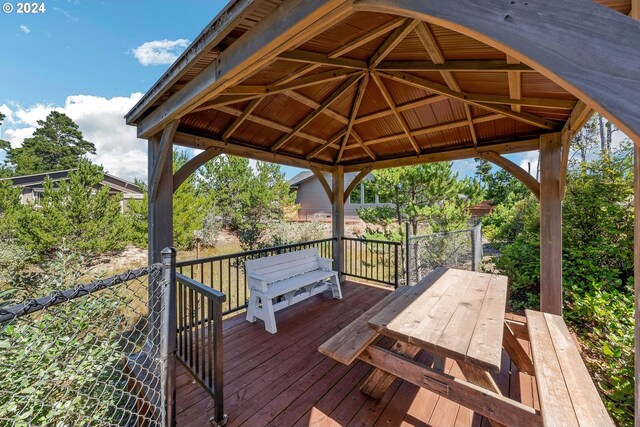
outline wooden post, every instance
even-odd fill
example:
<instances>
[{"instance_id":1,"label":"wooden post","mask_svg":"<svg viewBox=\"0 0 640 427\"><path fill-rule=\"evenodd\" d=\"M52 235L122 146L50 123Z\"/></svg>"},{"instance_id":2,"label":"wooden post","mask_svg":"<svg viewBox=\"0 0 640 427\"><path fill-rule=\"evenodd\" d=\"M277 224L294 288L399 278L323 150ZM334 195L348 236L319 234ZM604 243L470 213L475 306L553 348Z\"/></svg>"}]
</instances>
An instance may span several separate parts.
<instances>
[{"instance_id":1,"label":"wooden post","mask_svg":"<svg viewBox=\"0 0 640 427\"><path fill-rule=\"evenodd\" d=\"M154 175L155 168L161 168L155 200L149 196L148 207L148 259L149 263L161 262L161 253L162 249L172 246L173 240L173 186L172 163L172 156L168 155L162 164L156 164L161 147L161 136L157 135L149 139L148 150L148 175L150 180Z\"/></svg>"},{"instance_id":2,"label":"wooden post","mask_svg":"<svg viewBox=\"0 0 640 427\"><path fill-rule=\"evenodd\" d=\"M165 425L172 427L176 425L176 365L175 367L177 322L176 315L176 252L174 248L167 247L162 250L163 279L162 306L161 355L160 360L162 364L162 386L164 402L164 421Z\"/></svg>"},{"instance_id":3,"label":"wooden post","mask_svg":"<svg viewBox=\"0 0 640 427\"><path fill-rule=\"evenodd\" d=\"M545 134L540 137L540 169L541 173L540 180L540 307L541 311L558 315L562 314L563 297L562 292L562 204L560 194L561 148L561 133Z\"/></svg>"},{"instance_id":4,"label":"wooden post","mask_svg":"<svg viewBox=\"0 0 640 427\"><path fill-rule=\"evenodd\" d=\"M332 174L332 189L333 193L332 208L332 232L334 240L333 247L334 269L338 271L340 282L344 282L344 276L342 275L344 258L344 248L342 238L344 235L344 170L343 166L336 166Z\"/></svg>"}]
</instances>

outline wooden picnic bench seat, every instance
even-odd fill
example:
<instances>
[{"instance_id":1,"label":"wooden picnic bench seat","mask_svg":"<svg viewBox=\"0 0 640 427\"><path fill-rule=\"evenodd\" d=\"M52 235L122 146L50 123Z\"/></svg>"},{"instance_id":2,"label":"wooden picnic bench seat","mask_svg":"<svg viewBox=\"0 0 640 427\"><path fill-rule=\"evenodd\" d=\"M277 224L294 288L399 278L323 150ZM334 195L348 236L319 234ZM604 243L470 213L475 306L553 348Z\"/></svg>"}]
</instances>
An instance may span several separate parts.
<instances>
[{"instance_id":1,"label":"wooden picnic bench seat","mask_svg":"<svg viewBox=\"0 0 640 427\"><path fill-rule=\"evenodd\" d=\"M332 264L333 260L320 257L317 247L303 250L250 260L246 260L245 267L250 294L246 319L252 323L259 319L264 321L266 330L274 335L277 331L274 313L284 308L327 290L331 290L335 299L341 299L342 295L339 281L338 272L332 270Z\"/></svg>"},{"instance_id":2,"label":"wooden picnic bench seat","mask_svg":"<svg viewBox=\"0 0 640 427\"><path fill-rule=\"evenodd\" d=\"M581 426L615 426L608 414L570 333L561 316L526 309L526 315L535 371L535 375L541 407L541 414L544 426L576 427Z\"/></svg>"}]
</instances>

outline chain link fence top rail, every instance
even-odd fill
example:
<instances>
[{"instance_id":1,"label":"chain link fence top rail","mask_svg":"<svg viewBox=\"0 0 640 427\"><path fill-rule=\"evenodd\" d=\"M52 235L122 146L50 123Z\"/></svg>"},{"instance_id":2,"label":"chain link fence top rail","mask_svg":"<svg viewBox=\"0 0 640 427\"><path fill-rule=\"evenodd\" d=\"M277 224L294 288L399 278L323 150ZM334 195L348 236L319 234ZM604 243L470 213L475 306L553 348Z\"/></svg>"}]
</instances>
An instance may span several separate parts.
<instances>
[{"instance_id":1,"label":"chain link fence top rail","mask_svg":"<svg viewBox=\"0 0 640 427\"><path fill-rule=\"evenodd\" d=\"M10 307L0 307L0 425L5 426L159 426L164 424L162 410L165 398L162 394L160 365L157 361L161 327L153 327L149 319L149 313L158 313L164 287L153 285L160 283L162 276L162 264L154 265L83 285ZM149 301L149 288L154 289L154 297Z\"/></svg>"},{"instance_id":2,"label":"chain link fence top rail","mask_svg":"<svg viewBox=\"0 0 640 427\"><path fill-rule=\"evenodd\" d=\"M417 283L436 267L443 267L476 271L480 269L482 258L482 247L481 224L472 228L410 237L408 242L409 246L409 260L408 264L410 281L411 285Z\"/></svg>"}]
</instances>

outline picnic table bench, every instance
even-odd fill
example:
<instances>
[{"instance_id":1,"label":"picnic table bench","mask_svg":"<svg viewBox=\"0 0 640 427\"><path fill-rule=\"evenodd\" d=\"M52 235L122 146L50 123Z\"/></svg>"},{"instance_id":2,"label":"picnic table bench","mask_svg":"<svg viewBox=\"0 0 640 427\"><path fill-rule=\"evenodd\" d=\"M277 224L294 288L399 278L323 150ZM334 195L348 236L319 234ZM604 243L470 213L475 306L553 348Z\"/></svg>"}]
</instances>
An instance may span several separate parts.
<instances>
[{"instance_id":1,"label":"picnic table bench","mask_svg":"<svg viewBox=\"0 0 640 427\"><path fill-rule=\"evenodd\" d=\"M554 337L566 363L564 376L556 368L550 376L548 348L544 343L543 329L534 318L531 340L534 357L533 361L518 341L510 324L504 320L507 285L507 278L503 276L441 268L437 268L416 286L404 286L389 294L378 303L319 347L320 352L346 365L361 360L375 367L360 390L374 398L379 398L397 377L410 382L467 407L488 418L493 426L613 425L607 414L597 393L575 391L569 392L565 383L582 387L588 382L594 391L594 387L573 342L566 340L567 328L560 337L554 330ZM502 395L491 374L499 372L503 348L520 371L535 376L540 388L541 412ZM453 359L458 365L465 379L456 378L443 372L445 358ZM413 360L422 349L434 353L434 363L428 367ZM389 351L374 344L381 335L397 339ZM558 415L557 410L571 412L580 424L564 423L565 416ZM557 315L552 322L559 328L565 323ZM556 394L568 399L547 403ZM581 397L574 402L571 398L577 392ZM547 396L542 396L548 389L554 392ZM564 394L555 390L565 388Z\"/></svg>"},{"instance_id":2,"label":"picnic table bench","mask_svg":"<svg viewBox=\"0 0 640 427\"><path fill-rule=\"evenodd\" d=\"M338 276L338 272L332 270L333 259L320 258L317 247L245 261L245 266L250 294L246 318L250 322L255 322L257 318L264 321L266 330L274 335L277 331L275 316L275 312L327 290L331 290L334 298L341 299L342 295Z\"/></svg>"}]
</instances>

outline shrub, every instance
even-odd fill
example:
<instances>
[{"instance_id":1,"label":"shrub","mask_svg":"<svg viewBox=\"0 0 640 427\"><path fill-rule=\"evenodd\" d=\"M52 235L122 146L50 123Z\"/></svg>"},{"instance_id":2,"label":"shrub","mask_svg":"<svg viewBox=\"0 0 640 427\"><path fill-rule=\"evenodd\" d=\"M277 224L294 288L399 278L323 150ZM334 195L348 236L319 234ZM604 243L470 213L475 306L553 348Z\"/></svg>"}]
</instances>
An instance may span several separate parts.
<instances>
[{"instance_id":1,"label":"shrub","mask_svg":"<svg viewBox=\"0 0 640 427\"><path fill-rule=\"evenodd\" d=\"M267 246L278 246L296 243L323 239L328 237L328 224L319 221L301 222L275 221L269 227L264 243Z\"/></svg>"}]
</instances>

